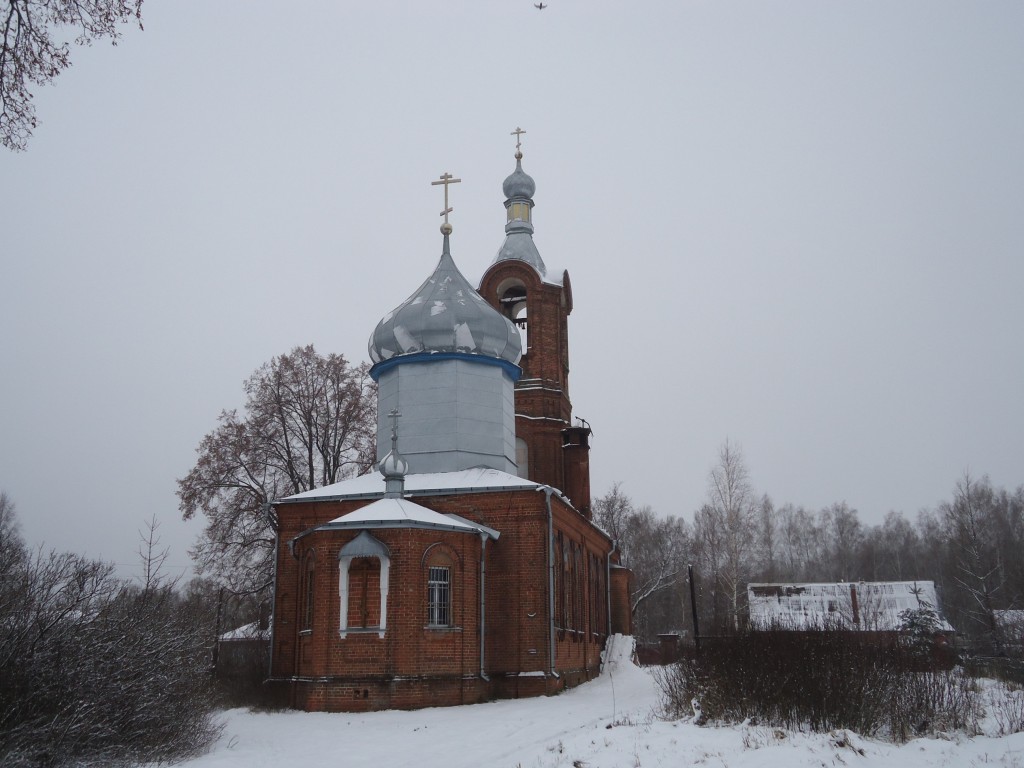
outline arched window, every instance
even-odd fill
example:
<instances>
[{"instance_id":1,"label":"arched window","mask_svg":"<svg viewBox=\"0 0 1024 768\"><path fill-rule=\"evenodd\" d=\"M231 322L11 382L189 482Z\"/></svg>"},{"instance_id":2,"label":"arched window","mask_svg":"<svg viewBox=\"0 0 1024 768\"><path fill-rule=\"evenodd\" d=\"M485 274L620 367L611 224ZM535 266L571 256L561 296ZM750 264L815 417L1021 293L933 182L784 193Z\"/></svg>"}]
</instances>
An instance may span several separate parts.
<instances>
[{"instance_id":1,"label":"arched window","mask_svg":"<svg viewBox=\"0 0 1024 768\"><path fill-rule=\"evenodd\" d=\"M593 634L598 635L603 633L602 615L603 597L602 581L603 575L603 569L601 565L601 559L597 554L591 553L589 559L590 575L589 579L590 591L590 629Z\"/></svg>"},{"instance_id":2,"label":"arched window","mask_svg":"<svg viewBox=\"0 0 1024 768\"><path fill-rule=\"evenodd\" d=\"M457 554L450 546L436 541L425 550L422 560L426 578L426 627L431 628L445 628L454 626L456 622L453 608L454 602L455 574L460 571L460 562Z\"/></svg>"},{"instance_id":3,"label":"arched window","mask_svg":"<svg viewBox=\"0 0 1024 768\"><path fill-rule=\"evenodd\" d=\"M304 557L301 574L299 617L299 623L300 631L307 632L312 630L314 608L315 558L314 553L311 549L306 552Z\"/></svg>"},{"instance_id":4,"label":"arched window","mask_svg":"<svg viewBox=\"0 0 1024 768\"><path fill-rule=\"evenodd\" d=\"M561 577L562 621L561 625L563 629L567 629L571 628L571 576L570 569L571 559L569 551L569 546L563 537L562 533L559 533L559 549L561 561Z\"/></svg>"},{"instance_id":5,"label":"arched window","mask_svg":"<svg viewBox=\"0 0 1024 768\"><path fill-rule=\"evenodd\" d=\"M359 558L352 563L349 570L349 591L348 626L350 630L356 629L377 628L380 624L380 602L378 598L381 572L380 561L375 558Z\"/></svg>"},{"instance_id":6,"label":"arched window","mask_svg":"<svg viewBox=\"0 0 1024 768\"><path fill-rule=\"evenodd\" d=\"M579 570L578 547L576 541L569 541L567 547L569 586L569 628L575 632L579 627Z\"/></svg>"},{"instance_id":7,"label":"arched window","mask_svg":"<svg viewBox=\"0 0 1024 768\"><path fill-rule=\"evenodd\" d=\"M428 569L428 583L427 606L428 615L427 624L432 627L446 627L451 625L451 566L430 565Z\"/></svg>"},{"instance_id":8,"label":"arched window","mask_svg":"<svg viewBox=\"0 0 1024 768\"><path fill-rule=\"evenodd\" d=\"M585 609L586 605L585 598L584 566L582 556L582 545L574 541L574 548L575 588L576 590L575 601L577 607L576 614L576 622L574 628L582 634L586 630L585 617Z\"/></svg>"},{"instance_id":9,"label":"arched window","mask_svg":"<svg viewBox=\"0 0 1024 768\"><path fill-rule=\"evenodd\" d=\"M390 560L390 552L386 546L366 531L361 531L357 537L342 547L338 556L339 564L340 634L343 639L350 632L376 631L383 638L386 626Z\"/></svg>"},{"instance_id":10,"label":"arched window","mask_svg":"<svg viewBox=\"0 0 1024 768\"><path fill-rule=\"evenodd\" d=\"M522 344L522 350L524 354L528 351L527 293L524 285L518 279L510 282L506 281L499 288L499 302L505 315L516 325L520 332Z\"/></svg>"}]
</instances>

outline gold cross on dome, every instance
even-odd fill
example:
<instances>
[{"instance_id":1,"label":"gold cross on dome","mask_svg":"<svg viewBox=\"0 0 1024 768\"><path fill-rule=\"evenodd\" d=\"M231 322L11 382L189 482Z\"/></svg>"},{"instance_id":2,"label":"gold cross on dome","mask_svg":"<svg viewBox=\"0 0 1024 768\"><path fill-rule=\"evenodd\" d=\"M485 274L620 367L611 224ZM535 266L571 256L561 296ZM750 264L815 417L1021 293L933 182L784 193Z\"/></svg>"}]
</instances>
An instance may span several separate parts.
<instances>
[{"instance_id":1,"label":"gold cross on dome","mask_svg":"<svg viewBox=\"0 0 1024 768\"><path fill-rule=\"evenodd\" d=\"M452 212L453 208L449 206L448 199L448 188L450 184L460 183L462 179L454 178L450 173L446 172L436 181L431 182L432 185L444 185L444 210L439 214L444 217L444 224L448 226L448 214Z\"/></svg>"},{"instance_id":2,"label":"gold cross on dome","mask_svg":"<svg viewBox=\"0 0 1024 768\"><path fill-rule=\"evenodd\" d=\"M518 127L510 134L516 136L516 149L519 150L521 146L521 136L527 132Z\"/></svg>"}]
</instances>

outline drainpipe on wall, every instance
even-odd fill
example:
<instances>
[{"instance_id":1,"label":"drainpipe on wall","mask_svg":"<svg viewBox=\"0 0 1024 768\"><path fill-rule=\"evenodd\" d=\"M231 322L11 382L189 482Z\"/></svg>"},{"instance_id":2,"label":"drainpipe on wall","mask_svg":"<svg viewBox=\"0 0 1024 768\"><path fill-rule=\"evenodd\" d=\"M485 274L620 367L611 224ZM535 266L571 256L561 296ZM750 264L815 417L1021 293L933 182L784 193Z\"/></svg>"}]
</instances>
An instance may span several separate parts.
<instances>
[{"instance_id":1,"label":"drainpipe on wall","mask_svg":"<svg viewBox=\"0 0 1024 768\"><path fill-rule=\"evenodd\" d=\"M268 656L267 679L271 678L273 674L273 659L275 644L276 622L275 612L276 608L278 569L278 561L280 540L279 525L274 524L272 513L272 506L269 502L263 505L263 510L274 529L275 534L274 553L274 567L272 579L272 606L270 618L270 647Z\"/></svg>"},{"instance_id":2,"label":"drainpipe on wall","mask_svg":"<svg viewBox=\"0 0 1024 768\"><path fill-rule=\"evenodd\" d=\"M485 548L488 535L482 531L480 535L481 545L480 568L480 677L486 681L490 680L485 671L485 622L486 600L486 580L485 557Z\"/></svg>"},{"instance_id":3,"label":"drainpipe on wall","mask_svg":"<svg viewBox=\"0 0 1024 768\"><path fill-rule=\"evenodd\" d=\"M552 677L558 677L556 669L554 625L555 606L554 585L553 521L553 515L551 503L551 496L554 491L552 487L545 485L540 488L545 494L547 514L548 542L547 550L548 568L548 615L549 670Z\"/></svg>"}]
</instances>

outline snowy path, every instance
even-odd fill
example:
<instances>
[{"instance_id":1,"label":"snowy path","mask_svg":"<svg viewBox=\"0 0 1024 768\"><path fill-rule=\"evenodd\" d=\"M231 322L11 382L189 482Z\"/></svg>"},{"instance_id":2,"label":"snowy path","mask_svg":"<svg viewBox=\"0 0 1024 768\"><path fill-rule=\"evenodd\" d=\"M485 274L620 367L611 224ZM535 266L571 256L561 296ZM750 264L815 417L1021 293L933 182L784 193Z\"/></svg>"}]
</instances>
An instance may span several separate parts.
<instances>
[{"instance_id":1,"label":"snowy path","mask_svg":"<svg viewBox=\"0 0 1024 768\"><path fill-rule=\"evenodd\" d=\"M491 766L498 768L648 768L695 766L717 768L869 766L873 768L990 768L1024 768L1024 733L1002 739L984 738L955 740L921 739L900 747L853 737L854 747L838 745L828 734L785 734L781 739L769 728L699 728L685 722L666 722L656 719L657 689L649 672L631 665L626 652L628 640L621 641L603 677L556 697L503 701L471 706L356 714L227 712L224 734L209 754L183 764L183 768L335 768L350 766L452 768Z\"/></svg>"},{"instance_id":2,"label":"snowy path","mask_svg":"<svg viewBox=\"0 0 1024 768\"><path fill-rule=\"evenodd\" d=\"M556 697L499 701L480 705L360 714L287 713L253 714L239 709L227 713L227 728L211 754L184 765L197 768L366 765L453 768L460 766L515 766L533 755L559 756L558 744L578 735L604 730L614 720L650 721L656 700L654 680L627 660L614 659L605 674L597 680ZM620 647L625 649L629 643L620 639Z\"/></svg>"}]
</instances>

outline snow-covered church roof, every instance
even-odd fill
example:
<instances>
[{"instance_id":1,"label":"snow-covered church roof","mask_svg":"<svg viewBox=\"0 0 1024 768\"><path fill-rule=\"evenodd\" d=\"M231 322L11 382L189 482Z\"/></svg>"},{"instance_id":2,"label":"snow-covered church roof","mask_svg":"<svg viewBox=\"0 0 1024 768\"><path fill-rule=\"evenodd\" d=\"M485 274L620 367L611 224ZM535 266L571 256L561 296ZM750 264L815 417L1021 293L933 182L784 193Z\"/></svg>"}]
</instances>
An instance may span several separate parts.
<instances>
[{"instance_id":1,"label":"snow-covered church roof","mask_svg":"<svg viewBox=\"0 0 1024 768\"><path fill-rule=\"evenodd\" d=\"M341 516L319 527L320 530L403 528L431 529L467 533L485 534L493 539L499 538L499 533L488 527L452 514L441 514L416 503L402 498L382 498L356 510Z\"/></svg>"},{"instance_id":2,"label":"snow-covered church roof","mask_svg":"<svg viewBox=\"0 0 1024 768\"><path fill-rule=\"evenodd\" d=\"M404 477L404 496L449 495L476 492L491 492L541 489L543 485L499 470L482 467L449 472L410 474ZM371 472L361 476L283 498L274 503L291 503L381 497L385 491L385 480L378 472Z\"/></svg>"}]
</instances>

